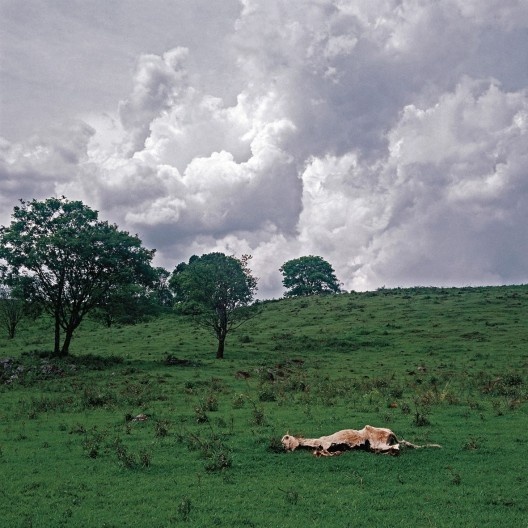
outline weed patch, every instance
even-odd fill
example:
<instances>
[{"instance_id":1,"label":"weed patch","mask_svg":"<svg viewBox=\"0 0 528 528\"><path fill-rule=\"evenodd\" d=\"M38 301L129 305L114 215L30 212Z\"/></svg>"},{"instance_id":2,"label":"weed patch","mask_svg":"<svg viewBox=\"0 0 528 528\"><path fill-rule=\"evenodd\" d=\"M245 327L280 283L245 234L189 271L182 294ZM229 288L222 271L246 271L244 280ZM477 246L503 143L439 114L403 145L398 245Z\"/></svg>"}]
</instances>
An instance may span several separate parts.
<instances>
[{"instance_id":1,"label":"weed patch","mask_svg":"<svg viewBox=\"0 0 528 528\"><path fill-rule=\"evenodd\" d=\"M185 435L187 438L187 444L190 450L199 451L201 455L205 460L204 469L208 472L214 472L226 470L231 467L232 463L231 451L225 442L225 440L222 436L211 429L208 435L199 435L187 432Z\"/></svg>"},{"instance_id":2,"label":"weed patch","mask_svg":"<svg viewBox=\"0 0 528 528\"><path fill-rule=\"evenodd\" d=\"M188 497L184 497L180 502L178 506L178 509L179 519L184 522L188 522L190 520L190 516L192 509L192 502L190 498Z\"/></svg>"}]
</instances>

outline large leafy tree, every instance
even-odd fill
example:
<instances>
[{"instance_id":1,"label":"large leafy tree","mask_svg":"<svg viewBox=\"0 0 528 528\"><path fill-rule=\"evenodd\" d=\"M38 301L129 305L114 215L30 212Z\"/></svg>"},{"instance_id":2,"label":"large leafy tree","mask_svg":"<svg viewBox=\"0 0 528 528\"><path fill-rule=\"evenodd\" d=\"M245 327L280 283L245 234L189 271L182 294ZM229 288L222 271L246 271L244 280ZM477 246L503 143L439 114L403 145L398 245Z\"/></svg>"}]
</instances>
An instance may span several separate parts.
<instances>
[{"instance_id":1,"label":"large leafy tree","mask_svg":"<svg viewBox=\"0 0 528 528\"><path fill-rule=\"evenodd\" d=\"M155 251L143 248L140 239L104 221L98 220L98 213L79 201L70 201L63 197L29 202L21 201L21 205L14 208L11 225L0 227L0 258L4 260L12 276L25 277L28 285L26 296L33 302L41 306L54 319L54 354L63 356L68 354L73 333L85 316L103 300L111 289L123 285L149 282L152 278L152 268L150 264Z\"/></svg>"},{"instance_id":2,"label":"large leafy tree","mask_svg":"<svg viewBox=\"0 0 528 528\"><path fill-rule=\"evenodd\" d=\"M283 285L287 290L284 297L294 297L321 294L326 294L339 293L341 289L332 266L320 256L312 256L310 255L287 261L283 265L280 270L283 275Z\"/></svg>"},{"instance_id":3,"label":"large leafy tree","mask_svg":"<svg viewBox=\"0 0 528 528\"><path fill-rule=\"evenodd\" d=\"M218 345L216 357L221 360L224 356L225 343L228 333L255 315L255 305L251 303L257 288L257 279L253 277L248 267L249 256L244 256L240 259L219 252L190 257L189 263L180 263L175 269L170 279L169 284L175 295L176 305L185 312L193 315L197 323L212 330L218 340Z\"/></svg>"}]
</instances>

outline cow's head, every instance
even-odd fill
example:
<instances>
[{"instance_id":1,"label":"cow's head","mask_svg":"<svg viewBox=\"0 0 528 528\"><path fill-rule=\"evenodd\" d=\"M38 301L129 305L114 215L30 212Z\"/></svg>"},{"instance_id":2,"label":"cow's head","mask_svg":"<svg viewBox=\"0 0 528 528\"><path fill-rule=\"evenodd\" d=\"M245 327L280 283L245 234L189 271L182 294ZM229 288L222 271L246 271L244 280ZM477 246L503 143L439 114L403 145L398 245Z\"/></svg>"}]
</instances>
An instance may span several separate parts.
<instances>
[{"instance_id":1,"label":"cow's head","mask_svg":"<svg viewBox=\"0 0 528 528\"><path fill-rule=\"evenodd\" d=\"M281 442L284 447L286 451L292 451L296 449L300 444L300 442L296 437L292 436L287 433L287 434L282 437Z\"/></svg>"}]
</instances>

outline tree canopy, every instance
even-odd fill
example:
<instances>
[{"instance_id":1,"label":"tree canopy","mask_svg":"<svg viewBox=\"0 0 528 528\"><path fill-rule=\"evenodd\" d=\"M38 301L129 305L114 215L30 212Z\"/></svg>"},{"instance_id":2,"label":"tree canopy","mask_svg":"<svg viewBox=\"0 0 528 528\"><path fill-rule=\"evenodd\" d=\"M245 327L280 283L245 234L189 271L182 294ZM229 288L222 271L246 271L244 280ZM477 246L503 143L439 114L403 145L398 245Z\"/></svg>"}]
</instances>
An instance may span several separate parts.
<instances>
[{"instance_id":1,"label":"tree canopy","mask_svg":"<svg viewBox=\"0 0 528 528\"><path fill-rule=\"evenodd\" d=\"M240 259L217 252L191 257L188 263L180 263L175 269L170 279L169 284L174 293L176 305L185 312L193 315L197 323L212 330L218 340L218 347L216 357L221 360L224 356L225 342L228 333L253 316L255 311L249 308L257 288L257 279L252 276L248 266L249 256L244 256Z\"/></svg>"},{"instance_id":2,"label":"tree canopy","mask_svg":"<svg viewBox=\"0 0 528 528\"><path fill-rule=\"evenodd\" d=\"M150 264L155 251L143 248L140 239L104 221L98 221L98 213L79 201L70 201L63 197L29 202L21 201L21 205L14 208L11 225L0 227L0 258L4 260L11 276L25 277L28 285L26 296L33 302L38 304L53 317L55 334L54 355L67 355L74 330L78 327L85 315L101 303L112 289L121 285L149 283L153 278L153 269ZM61 329L64 333L64 339L61 346Z\"/></svg>"},{"instance_id":3,"label":"tree canopy","mask_svg":"<svg viewBox=\"0 0 528 528\"><path fill-rule=\"evenodd\" d=\"M328 294L339 293L341 289L332 266L320 256L312 256L310 255L290 260L284 263L280 270L283 275L283 285L287 290L284 297L294 297L318 294Z\"/></svg>"}]
</instances>

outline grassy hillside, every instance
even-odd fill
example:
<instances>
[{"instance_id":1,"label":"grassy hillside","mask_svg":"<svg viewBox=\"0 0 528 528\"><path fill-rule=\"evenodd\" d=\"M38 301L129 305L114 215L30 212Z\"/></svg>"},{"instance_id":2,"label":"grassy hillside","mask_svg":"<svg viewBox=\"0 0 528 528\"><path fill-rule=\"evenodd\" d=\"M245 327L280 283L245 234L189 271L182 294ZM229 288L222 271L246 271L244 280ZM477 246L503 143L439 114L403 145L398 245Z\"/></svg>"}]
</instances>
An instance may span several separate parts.
<instances>
[{"instance_id":1,"label":"grassy hillside","mask_svg":"<svg viewBox=\"0 0 528 528\"><path fill-rule=\"evenodd\" d=\"M225 361L214 360L216 343L210 334L177 316L166 316L141 325L106 329L88 322L74 335L71 358L56 362L40 356L52 347L52 331L45 321L25 324L12 342L0 336L0 463L3 485L0 491L1 527L109 526L224 526L283 527L316 526L346 527L372 523L382 527L437 526L523 526L528 514L525 491L528 487L525 457L528 389L528 285L495 288L382 290L368 293L263 302L261 315L228 337ZM319 459L304 451L285 453L280 449L280 437L287 432L317 437L345 428L360 428L367 424L391 428L397 435L415 443L436 442L444 448L403 452L399 458L353 451L338 457ZM133 420L142 413L147 420Z\"/></svg>"}]
</instances>

